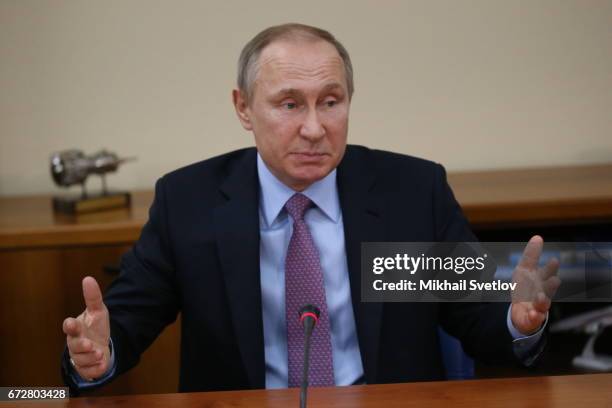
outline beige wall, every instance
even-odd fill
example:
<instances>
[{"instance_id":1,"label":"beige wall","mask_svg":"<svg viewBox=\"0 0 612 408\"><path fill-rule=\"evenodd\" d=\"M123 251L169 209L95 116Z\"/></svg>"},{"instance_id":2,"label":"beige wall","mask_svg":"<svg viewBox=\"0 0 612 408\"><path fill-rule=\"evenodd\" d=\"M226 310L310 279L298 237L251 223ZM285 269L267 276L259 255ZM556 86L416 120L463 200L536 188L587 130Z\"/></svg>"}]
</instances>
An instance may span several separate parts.
<instances>
[{"instance_id":1,"label":"beige wall","mask_svg":"<svg viewBox=\"0 0 612 408\"><path fill-rule=\"evenodd\" d=\"M0 195L56 191L47 171L50 152L75 147L90 153L104 147L126 156L136 155L140 158L109 179L112 186L126 188L151 188L156 178L174 168L233 149L252 144L252 137L239 126L229 101L237 56L243 44L262 27L293 20L330 29L350 50L356 71L356 92L352 108L350 141L425 157L441 162L450 170L553 165L612 161L612 1L579 0L353 1L312 0L301 2L273 1L70 1L0 0Z\"/></svg>"}]
</instances>

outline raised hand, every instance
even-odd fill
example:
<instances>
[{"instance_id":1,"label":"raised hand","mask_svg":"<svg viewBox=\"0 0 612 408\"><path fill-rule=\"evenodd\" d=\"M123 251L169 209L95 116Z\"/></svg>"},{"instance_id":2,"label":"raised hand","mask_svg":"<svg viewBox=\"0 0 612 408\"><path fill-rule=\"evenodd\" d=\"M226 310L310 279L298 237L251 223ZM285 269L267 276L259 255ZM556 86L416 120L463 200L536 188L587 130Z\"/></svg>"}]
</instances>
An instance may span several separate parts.
<instances>
[{"instance_id":1,"label":"raised hand","mask_svg":"<svg viewBox=\"0 0 612 408\"><path fill-rule=\"evenodd\" d=\"M103 301L101 290L95 279L91 277L85 277L82 282L83 294L86 308L78 317L65 319L63 323L63 330L66 335L66 339L72 365L81 377L88 380L92 380L100 377L109 369L110 357L110 350L109 346L110 332L109 313Z\"/></svg>"},{"instance_id":2,"label":"raised hand","mask_svg":"<svg viewBox=\"0 0 612 408\"><path fill-rule=\"evenodd\" d=\"M514 327L524 335L531 335L538 331L545 320L553 297L561 282L556 275L559 265L558 260L553 258L542 268L537 268L543 247L543 239L536 235L530 239L526 246L521 259L513 273L512 281L517 283L517 288L512 296L512 306L511 317Z\"/></svg>"}]
</instances>

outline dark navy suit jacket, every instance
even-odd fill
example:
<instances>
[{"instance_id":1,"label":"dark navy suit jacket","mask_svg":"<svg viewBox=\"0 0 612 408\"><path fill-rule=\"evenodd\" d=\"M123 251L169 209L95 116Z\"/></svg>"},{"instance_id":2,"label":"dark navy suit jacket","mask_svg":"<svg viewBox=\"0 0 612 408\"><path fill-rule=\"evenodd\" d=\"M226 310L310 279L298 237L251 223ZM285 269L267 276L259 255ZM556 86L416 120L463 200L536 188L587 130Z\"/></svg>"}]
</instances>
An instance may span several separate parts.
<instances>
[{"instance_id":1,"label":"dark navy suit jacket","mask_svg":"<svg viewBox=\"0 0 612 408\"><path fill-rule=\"evenodd\" d=\"M120 275L105 294L105 302L111 315L111 332L119 374L136 365L141 354L180 311L182 318L180 391L192 391L261 388L265 387L265 365L259 265L259 191L255 148L247 148L197 163L167 174L157 182L149 219L133 249L123 257ZM462 341L465 351L472 356L489 361L516 360L507 326L507 304L405 303L361 303L360 298L360 244L369 241L471 241L475 239L448 185L443 166L421 159L349 145L337 171L338 189L342 211L352 300L366 383L377 383L444 379L445 374L438 339L438 324Z\"/></svg>"}]
</instances>

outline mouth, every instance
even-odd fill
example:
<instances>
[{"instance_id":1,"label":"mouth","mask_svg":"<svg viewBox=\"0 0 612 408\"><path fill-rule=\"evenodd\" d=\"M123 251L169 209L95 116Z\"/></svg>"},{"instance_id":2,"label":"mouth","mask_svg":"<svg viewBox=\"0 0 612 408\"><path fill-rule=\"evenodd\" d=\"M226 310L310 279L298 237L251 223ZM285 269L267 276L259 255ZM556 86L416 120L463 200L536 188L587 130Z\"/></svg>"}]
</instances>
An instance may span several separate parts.
<instances>
[{"instance_id":1,"label":"mouth","mask_svg":"<svg viewBox=\"0 0 612 408\"><path fill-rule=\"evenodd\" d=\"M318 162L330 155L328 153L312 152L305 151L303 152L299 151L301 152L294 152L290 153L291 156L298 160L302 162L311 163Z\"/></svg>"},{"instance_id":2,"label":"mouth","mask_svg":"<svg viewBox=\"0 0 612 408\"><path fill-rule=\"evenodd\" d=\"M317 157L326 156L329 154L327 153L315 152L303 151L300 151L296 152L292 152L289 154L307 157Z\"/></svg>"}]
</instances>

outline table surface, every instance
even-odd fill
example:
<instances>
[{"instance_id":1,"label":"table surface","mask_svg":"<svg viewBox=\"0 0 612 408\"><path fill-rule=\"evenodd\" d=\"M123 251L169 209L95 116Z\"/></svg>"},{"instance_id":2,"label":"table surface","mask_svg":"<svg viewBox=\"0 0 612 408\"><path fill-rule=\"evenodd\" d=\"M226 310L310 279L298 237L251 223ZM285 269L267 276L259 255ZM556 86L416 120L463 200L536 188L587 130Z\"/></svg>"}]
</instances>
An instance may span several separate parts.
<instances>
[{"instance_id":1,"label":"table surface","mask_svg":"<svg viewBox=\"0 0 612 408\"><path fill-rule=\"evenodd\" d=\"M594 374L592 375L564 376L437 382L376 385L310 389L308 402L310 407L356 408L383 407L387 408L400 407L445 407L506 407L510 408L531 407L543 408L554 407L582 407L587 408L612 407L612 374ZM74 398L68 401L49 401L44 403L45 407L95 408L100 407L178 407L187 408L256 407L284 408L298 405L299 397L298 389L232 391L224 392L140 395L88 398ZM34 402L2 403L0 407L26 407L43 406L35 401Z\"/></svg>"},{"instance_id":2,"label":"table surface","mask_svg":"<svg viewBox=\"0 0 612 408\"><path fill-rule=\"evenodd\" d=\"M612 164L598 165L449 173L449 182L470 223L476 228L492 226L499 228L504 226L537 223L612 221ZM14 248L98 244L117 244L134 242L138 237L141 229L148 217L148 210L154 194L150 191L141 191L132 193L132 208L74 216L53 214L50 195L0 198L0 248Z\"/></svg>"}]
</instances>

